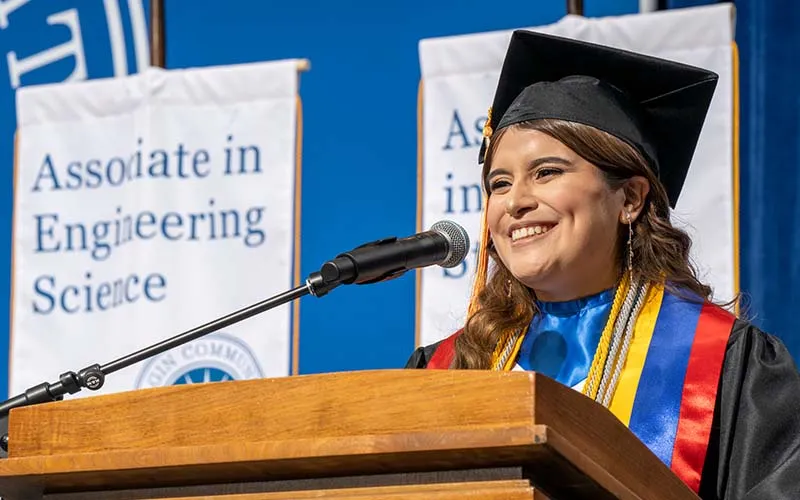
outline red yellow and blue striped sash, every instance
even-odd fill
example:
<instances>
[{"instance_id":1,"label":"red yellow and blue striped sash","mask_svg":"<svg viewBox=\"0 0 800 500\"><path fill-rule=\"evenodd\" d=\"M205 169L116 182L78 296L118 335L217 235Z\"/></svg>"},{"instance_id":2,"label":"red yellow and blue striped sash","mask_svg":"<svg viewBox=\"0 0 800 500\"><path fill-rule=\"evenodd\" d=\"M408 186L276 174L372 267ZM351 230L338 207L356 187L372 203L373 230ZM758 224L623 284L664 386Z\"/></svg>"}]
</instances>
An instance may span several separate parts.
<instances>
[{"instance_id":1,"label":"red yellow and blue striped sash","mask_svg":"<svg viewBox=\"0 0 800 500\"><path fill-rule=\"evenodd\" d=\"M625 365L609 409L656 455L683 481L697 493L699 487L711 430L719 380L728 340L736 317L710 303L687 301L668 292L659 284L651 288L637 321ZM460 331L443 340L427 365L428 369L448 369L454 356L454 342Z\"/></svg>"},{"instance_id":2,"label":"red yellow and blue striped sash","mask_svg":"<svg viewBox=\"0 0 800 500\"><path fill-rule=\"evenodd\" d=\"M708 303L688 301L665 291L663 286L653 286L638 318L629 352L610 409L636 436L694 491L698 491L712 424L718 385L728 339L736 317L716 306Z\"/></svg>"}]
</instances>

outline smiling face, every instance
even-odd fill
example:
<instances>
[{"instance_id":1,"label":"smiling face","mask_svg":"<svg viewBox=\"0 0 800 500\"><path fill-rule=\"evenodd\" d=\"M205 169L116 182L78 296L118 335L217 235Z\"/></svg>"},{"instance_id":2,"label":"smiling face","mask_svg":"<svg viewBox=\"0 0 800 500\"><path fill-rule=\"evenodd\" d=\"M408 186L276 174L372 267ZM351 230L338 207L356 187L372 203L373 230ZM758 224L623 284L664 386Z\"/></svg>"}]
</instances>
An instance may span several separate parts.
<instances>
[{"instance_id":1,"label":"smiling face","mask_svg":"<svg viewBox=\"0 0 800 500\"><path fill-rule=\"evenodd\" d=\"M619 275L618 242L625 211L625 193L623 189L610 186L602 171L554 138L535 130L512 127L505 131L495 148L486 180L489 191L487 213L490 235L499 258L516 278L534 291L539 299L549 301L569 300L593 294L614 286Z\"/></svg>"}]
</instances>

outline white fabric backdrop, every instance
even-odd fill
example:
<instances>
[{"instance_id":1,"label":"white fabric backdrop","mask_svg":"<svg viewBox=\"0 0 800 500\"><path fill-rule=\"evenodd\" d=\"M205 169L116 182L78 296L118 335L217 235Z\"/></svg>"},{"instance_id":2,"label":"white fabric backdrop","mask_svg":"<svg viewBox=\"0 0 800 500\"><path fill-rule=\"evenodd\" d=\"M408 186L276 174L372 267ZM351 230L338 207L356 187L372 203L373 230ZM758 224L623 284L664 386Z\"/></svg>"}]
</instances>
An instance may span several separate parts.
<instances>
[{"instance_id":1,"label":"white fabric backdrop","mask_svg":"<svg viewBox=\"0 0 800 500\"><path fill-rule=\"evenodd\" d=\"M18 92L18 136L15 189L13 294L10 393L14 395L37 383L56 380L60 373L107 362L285 290L293 286L298 78L296 60L174 71L152 68L130 77L23 88ZM104 393L177 383L279 376L290 374L291 308L286 305L107 377Z\"/></svg>"}]
</instances>

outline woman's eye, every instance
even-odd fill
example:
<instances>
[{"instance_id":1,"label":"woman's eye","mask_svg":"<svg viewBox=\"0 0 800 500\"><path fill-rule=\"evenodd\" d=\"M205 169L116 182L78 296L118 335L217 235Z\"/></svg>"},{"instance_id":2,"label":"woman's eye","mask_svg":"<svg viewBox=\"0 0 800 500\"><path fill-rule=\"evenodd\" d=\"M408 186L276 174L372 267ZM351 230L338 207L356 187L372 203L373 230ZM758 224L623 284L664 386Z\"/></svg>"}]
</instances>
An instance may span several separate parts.
<instances>
[{"instance_id":1,"label":"woman's eye","mask_svg":"<svg viewBox=\"0 0 800 500\"><path fill-rule=\"evenodd\" d=\"M501 189L505 187L510 186L509 182L505 180L496 180L491 183L489 187L491 192L493 192L496 190Z\"/></svg>"},{"instance_id":2,"label":"woman's eye","mask_svg":"<svg viewBox=\"0 0 800 500\"><path fill-rule=\"evenodd\" d=\"M536 171L535 177L538 179L549 176L556 175L561 173L561 169L551 168L543 168Z\"/></svg>"}]
</instances>

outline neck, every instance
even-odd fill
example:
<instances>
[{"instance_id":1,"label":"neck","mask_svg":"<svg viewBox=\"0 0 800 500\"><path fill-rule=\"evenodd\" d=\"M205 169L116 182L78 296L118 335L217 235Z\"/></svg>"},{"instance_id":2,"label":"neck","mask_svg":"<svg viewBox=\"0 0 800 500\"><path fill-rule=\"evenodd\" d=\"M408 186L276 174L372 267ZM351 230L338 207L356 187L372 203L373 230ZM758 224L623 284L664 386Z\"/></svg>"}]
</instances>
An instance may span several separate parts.
<instances>
[{"instance_id":1,"label":"neck","mask_svg":"<svg viewBox=\"0 0 800 500\"><path fill-rule=\"evenodd\" d=\"M574 283L561 283L552 287L534 287L533 289L538 300L545 302L564 302L582 298L597 294L609 289L617 286L619 282L620 272L618 266L613 266L608 273L599 273L592 279L584 279L578 280Z\"/></svg>"}]
</instances>

